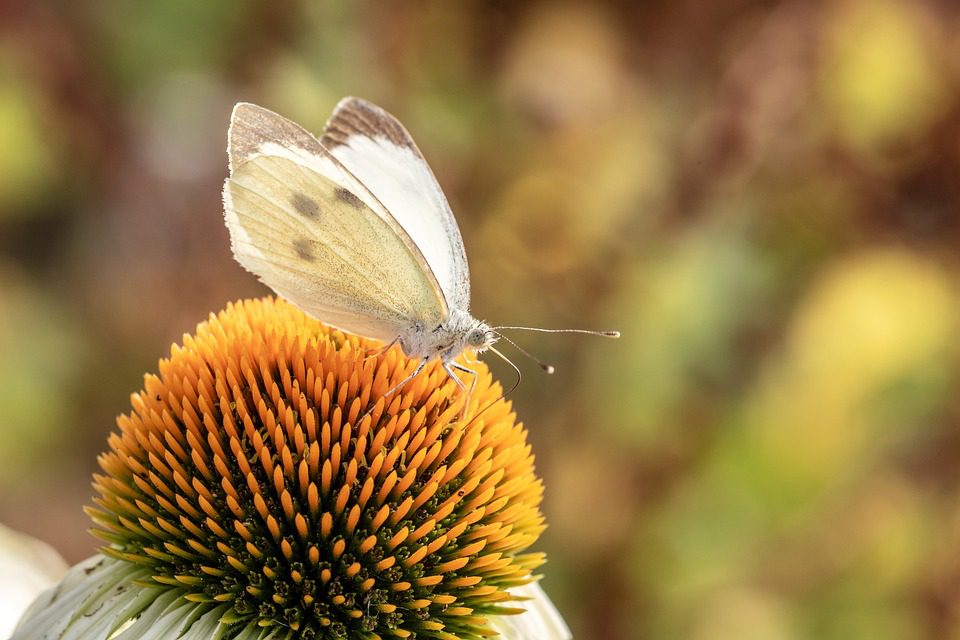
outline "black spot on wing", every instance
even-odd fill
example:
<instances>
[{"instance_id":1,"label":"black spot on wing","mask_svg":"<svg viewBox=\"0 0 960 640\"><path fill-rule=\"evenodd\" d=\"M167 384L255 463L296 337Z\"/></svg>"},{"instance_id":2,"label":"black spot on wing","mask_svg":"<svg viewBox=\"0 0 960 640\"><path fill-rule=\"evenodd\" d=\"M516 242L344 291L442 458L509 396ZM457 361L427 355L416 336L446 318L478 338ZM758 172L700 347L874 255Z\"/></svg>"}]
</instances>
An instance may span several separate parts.
<instances>
[{"instance_id":1,"label":"black spot on wing","mask_svg":"<svg viewBox=\"0 0 960 640\"><path fill-rule=\"evenodd\" d=\"M337 187L335 190L336 197L341 201L346 203L355 208L360 208L363 204L361 199L348 189L341 187Z\"/></svg>"},{"instance_id":2,"label":"black spot on wing","mask_svg":"<svg viewBox=\"0 0 960 640\"><path fill-rule=\"evenodd\" d=\"M320 209L319 205L316 201L304 194L298 192L292 194L290 202L297 212L307 218L314 220L318 219L320 214Z\"/></svg>"},{"instance_id":3,"label":"black spot on wing","mask_svg":"<svg viewBox=\"0 0 960 640\"><path fill-rule=\"evenodd\" d=\"M315 261L316 257L313 244L305 238L301 237L294 240L293 243L293 247L298 257L305 261L310 262Z\"/></svg>"}]
</instances>

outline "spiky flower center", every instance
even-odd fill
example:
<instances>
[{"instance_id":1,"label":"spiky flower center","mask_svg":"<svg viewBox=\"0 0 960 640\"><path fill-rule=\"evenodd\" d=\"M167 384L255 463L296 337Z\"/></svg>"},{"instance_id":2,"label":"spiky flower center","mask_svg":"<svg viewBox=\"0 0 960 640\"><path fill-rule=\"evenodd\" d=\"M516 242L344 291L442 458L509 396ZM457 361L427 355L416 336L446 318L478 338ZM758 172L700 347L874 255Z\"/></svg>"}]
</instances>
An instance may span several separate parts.
<instances>
[{"instance_id":1,"label":"spiky flower center","mask_svg":"<svg viewBox=\"0 0 960 640\"><path fill-rule=\"evenodd\" d=\"M155 582L180 590L187 599L225 608L224 621L289 628L300 638L479 638L489 635L485 615L504 612L507 588L527 582L543 556L523 553L544 528L539 508L542 491L524 431L483 366L474 364L480 378L463 411L464 396L437 365L429 368L393 395L382 396L416 366L395 349L370 357L371 343L330 330L283 301L268 299L237 303L202 325L160 364L159 376L147 375L143 391L132 396L133 412L120 417L95 481L97 507L89 509L109 555L149 568Z\"/></svg>"}]
</instances>

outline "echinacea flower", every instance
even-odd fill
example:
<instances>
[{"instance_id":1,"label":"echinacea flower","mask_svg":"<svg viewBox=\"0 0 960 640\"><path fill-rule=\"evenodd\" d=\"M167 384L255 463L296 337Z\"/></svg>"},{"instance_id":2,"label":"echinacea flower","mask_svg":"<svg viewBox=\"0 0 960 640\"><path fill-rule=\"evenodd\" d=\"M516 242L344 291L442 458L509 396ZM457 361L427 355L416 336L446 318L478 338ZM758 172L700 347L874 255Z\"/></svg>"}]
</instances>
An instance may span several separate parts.
<instances>
[{"instance_id":1,"label":"echinacea flower","mask_svg":"<svg viewBox=\"0 0 960 640\"><path fill-rule=\"evenodd\" d=\"M132 412L120 417L95 481L94 533L107 543L100 554L73 568L63 582L40 597L26 614L12 640L144 640L416 639L473 640L494 636L527 640L569 639L569 631L530 572L543 562L543 554L526 552L545 527L540 506L543 487L535 472L526 433L483 364L470 364L480 374L473 392L466 396L439 366L431 366L392 394L384 395L418 365L396 348L378 352L374 343L329 329L280 299L237 302L202 324L159 364L159 375L146 375L144 389L132 396Z\"/></svg>"}]
</instances>

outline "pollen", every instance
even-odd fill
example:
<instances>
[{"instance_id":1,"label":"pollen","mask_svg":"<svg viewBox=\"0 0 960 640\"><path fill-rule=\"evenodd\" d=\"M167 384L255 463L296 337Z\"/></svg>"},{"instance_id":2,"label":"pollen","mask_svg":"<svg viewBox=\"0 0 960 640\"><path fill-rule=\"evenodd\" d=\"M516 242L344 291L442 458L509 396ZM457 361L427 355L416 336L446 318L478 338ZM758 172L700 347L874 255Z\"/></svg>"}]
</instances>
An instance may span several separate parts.
<instances>
[{"instance_id":1,"label":"pollen","mask_svg":"<svg viewBox=\"0 0 960 640\"><path fill-rule=\"evenodd\" d=\"M487 616L511 612L509 589L529 582L544 557L527 551L545 527L539 508L543 492L525 432L484 365L471 363L479 378L471 395L463 394L436 361L394 393L386 394L417 367L401 351L331 329L282 300L271 298L234 303L202 324L160 361L158 373L145 376L143 390L132 395L130 412L120 416L94 481L95 506L88 509L108 555L149 569L154 585L176 590L182 598L222 611L221 623L275 627L298 638L386 638L477 639L492 635Z\"/></svg>"}]
</instances>

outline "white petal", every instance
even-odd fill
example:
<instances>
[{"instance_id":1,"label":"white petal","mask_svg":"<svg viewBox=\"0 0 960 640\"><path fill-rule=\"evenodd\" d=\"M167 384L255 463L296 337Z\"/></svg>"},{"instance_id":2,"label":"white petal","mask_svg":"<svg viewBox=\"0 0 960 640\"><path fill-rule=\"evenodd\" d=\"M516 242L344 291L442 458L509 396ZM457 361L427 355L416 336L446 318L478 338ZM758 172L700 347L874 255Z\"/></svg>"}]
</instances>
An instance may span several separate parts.
<instances>
[{"instance_id":1,"label":"white petal","mask_svg":"<svg viewBox=\"0 0 960 640\"><path fill-rule=\"evenodd\" d=\"M135 583L148 581L151 571L133 564L97 555L72 568L61 583L42 594L27 611L10 640L222 640L227 637L237 640L291 640L293 631L283 628L264 628L252 623L237 634L234 626L220 624L220 618L230 609L228 605L215 606L185 600L183 590L171 587L145 587Z\"/></svg>"},{"instance_id":2,"label":"white petal","mask_svg":"<svg viewBox=\"0 0 960 640\"><path fill-rule=\"evenodd\" d=\"M12 633L19 618L38 594L52 585L66 573L67 565L53 549L44 543L9 529L0 525L0 604L0 638L6 638Z\"/></svg>"},{"instance_id":3,"label":"white petal","mask_svg":"<svg viewBox=\"0 0 960 640\"><path fill-rule=\"evenodd\" d=\"M519 602L517 605L527 610L523 613L516 615L505 615L491 616L491 627L500 633L505 640L572 640L572 634L554 605L538 583L533 583L509 590L517 598L530 598Z\"/></svg>"},{"instance_id":4,"label":"white petal","mask_svg":"<svg viewBox=\"0 0 960 640\"><path fill-rule=\"evenodd\" d=\"M70 569L66 576L59 584L43 593L26 612L11 640L25 640L56 639L68 640L86 638L107 637L112 630L121 623L121 618L136 616L140 610L131 611L131 605L136 605L140 602L137 597L142 589L133 587L132 580L148 577L148 573L136 567L100 556L95 556ZM140 603L141 610L150 603Z\"/></svg>"}]
</instances>

